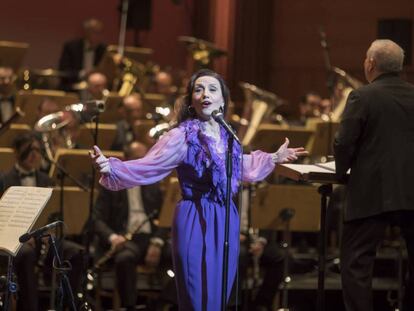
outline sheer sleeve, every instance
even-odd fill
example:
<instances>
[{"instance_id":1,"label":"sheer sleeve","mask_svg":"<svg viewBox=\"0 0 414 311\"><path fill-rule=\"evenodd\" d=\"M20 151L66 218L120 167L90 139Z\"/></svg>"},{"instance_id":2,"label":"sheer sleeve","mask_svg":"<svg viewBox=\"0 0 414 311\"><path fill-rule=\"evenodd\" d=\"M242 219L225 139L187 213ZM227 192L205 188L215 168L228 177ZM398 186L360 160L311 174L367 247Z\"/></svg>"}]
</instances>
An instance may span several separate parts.
<instances>
[{"instance_id":1,"label":"sheer sleeve","mask_svg":"<svg viewBox=\"0 0 414 311\"><path fill-rule=\"evenodd\" d=\"M166 133L149 151L144 158L127 161L122 161L116 158L109 158L111 170L109 174L103 174L100 179L100 184L106 188L115 191L140 185L145 185L157 182L164 178L183 161L187 151L187 147L184 130L179 128L175 128Z\"/></svg>"},{"instance_id":2,"label":"sheer sleeve","mask_svg":"<svg viewBox=\"0 0 414 311\"><path fill-rule=\"evenodd\" d=\"M270 153L266 153L261 151L255 151L250 154L243 154L243 167L242 180L248 182L253 182L262 180L265 178L274 170L275 166Z\"/></svg>"}]
</instances>

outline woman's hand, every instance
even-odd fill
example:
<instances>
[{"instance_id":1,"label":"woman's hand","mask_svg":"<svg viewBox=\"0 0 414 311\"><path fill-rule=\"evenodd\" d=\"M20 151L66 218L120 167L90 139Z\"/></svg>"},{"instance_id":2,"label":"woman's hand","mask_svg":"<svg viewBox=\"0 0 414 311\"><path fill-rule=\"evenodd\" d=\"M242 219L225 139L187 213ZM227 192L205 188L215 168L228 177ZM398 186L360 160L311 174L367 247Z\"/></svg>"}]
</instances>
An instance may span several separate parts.
<instances>
[{"instance_id":1,"label":"woman's hand","mask_svg":"<svg viewBox=\"0 0 414 311\"><path fill-rule=\"evenodd\" d=\"M303 147L295 148L288 148L289 143L289 139L285 137L285 143L281 145L277 151L276 152L272 154L272 159L274 163L286 163L291 162L297 160L299 156L303 156L308 155L308 153Z\"/></svg>"},{"instance_id":2,"label":"woman's hand","mask_svg":"<svg viewBox=\"0 0 414 311\"><path fill-rule=\"evenodd\" d=\"M109 174L111 170L108 158L104 156L99 148L100 147L94 146L93 151L89 151L90 156L99 172L102 174Z\"/></svg>"}]
</instances>

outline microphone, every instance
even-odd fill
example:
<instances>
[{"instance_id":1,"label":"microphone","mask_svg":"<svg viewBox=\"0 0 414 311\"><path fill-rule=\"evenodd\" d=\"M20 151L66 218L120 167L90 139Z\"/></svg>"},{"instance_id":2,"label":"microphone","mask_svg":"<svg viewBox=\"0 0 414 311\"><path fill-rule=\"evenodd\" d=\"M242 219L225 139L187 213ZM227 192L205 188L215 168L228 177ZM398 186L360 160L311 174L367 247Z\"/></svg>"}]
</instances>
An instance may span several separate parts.
<instances>
[{"instance_id":1,"label":"microphone","mask_svg":"<svg viewBox=\"0 0 414 311\"><path fill-rule=\"evenodd\" d=\"M74 113L79 116L82 121L87 122L97 115L105 111L105 101L103 100L87 100L89 101L84 101L74 104L70 105L66 107L66 110Z\"/></svg>"},{"instance_id":2,"label":"microphone","mask_svg":"<svg viewBox=\"0 0 414 311\"><path fill-rule=\"evenodd\" d=\"M78 112L90 111L103 112L105 111L105 101L103 100L86 100L88 101L83 101L75 104L69 105L66 109L71 111Z\"/></svg>"},{"instance_id":3,"label":"microphone","mask_svg":"<svg viewBox=\"0 0 414 311\"><path fill-rule=\"evenodd\" d=\"M37 237L41 235L45 232L57 226L62 223L64 223L61 221L56 221L47 225L35 230L31 232L28 232L24 234L19 237L19 242L22 243L27 242L30 238L35 237Z\"/></svg>"},{"instance_id":4,"label":"microphone","mask_svg":"<svg viewBox=\"0 0 414 311\"><path fill-rule=\"evenodd\" d=\"M235 133L229 124L224 120L224 116L223 113L217 110L214 110L211 114L214 120L224 127L224 128L234 139L236 141L240 144L241 144L240 141Z\"/></svg>"}]
</instances>

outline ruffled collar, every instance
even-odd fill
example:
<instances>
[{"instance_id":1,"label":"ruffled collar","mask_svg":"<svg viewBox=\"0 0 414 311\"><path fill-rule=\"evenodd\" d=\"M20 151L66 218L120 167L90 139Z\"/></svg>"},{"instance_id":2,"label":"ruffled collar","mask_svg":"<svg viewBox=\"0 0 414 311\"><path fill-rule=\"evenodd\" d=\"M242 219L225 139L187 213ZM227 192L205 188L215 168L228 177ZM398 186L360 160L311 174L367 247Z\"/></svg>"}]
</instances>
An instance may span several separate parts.
<instances>
[{"instance_id":1,"label":"ruffled collar","mask_svg":"<svg viewBox=\"0 0 414 311\"><path fill-rule=\"evenodd\" d=\"M188 157L189 161L195 168L199 177L201 177L206 168L211 170L212 182L218 192L220 197L224 198L226 186L226 168L225 161L226 153L220 153L217 149L218 142L213 137L206 135L203 130L202 121L197 119L193 119L184 122L179 126L183 127L186 133L186 139L189 146L189 152ZM241 174L240 168L241 158L241 147L236 143L234 142L232 154L233 165L232 184L232 193L234 194L238 191L238 187ZM220 126L220 143L226 144L228 140L227 132Z\"/></svg>"}]
</instances>

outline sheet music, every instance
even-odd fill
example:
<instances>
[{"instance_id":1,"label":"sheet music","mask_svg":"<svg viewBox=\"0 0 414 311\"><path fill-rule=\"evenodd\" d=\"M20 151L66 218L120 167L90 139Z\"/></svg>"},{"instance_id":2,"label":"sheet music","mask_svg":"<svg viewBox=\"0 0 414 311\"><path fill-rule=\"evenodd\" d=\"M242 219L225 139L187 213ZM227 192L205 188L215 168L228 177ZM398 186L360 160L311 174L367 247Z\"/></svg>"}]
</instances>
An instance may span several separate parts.
<instances>
[{"instance_id":1,"label":"sheet music","mask_svg":"<svg viewBox=\"0 0 414 311\"><path fill-rule=\"evenodd\" d=\"M311 172L320 173L332 173L332 170L330 169L314 165L298 164L283 164L283 166L291 169L300 173L301 174L307 174Z\"/></svg>"},{"instance_id":2,"label":"sheet music","mask_svg":"<svg viewBox=\"0 0 414 311\"><path fill-rule=\"evenodd\" d=\"M335 161L329 161L331 162L319 163L314 164L318 167L326 169L333 172L336 172L336 166Z\"/></svg>"},{"instance_id":3,"label":"sheet music","mask_svg":"<svg viewBox=\"0 0 414 311\"><path fill-rule=\"evenodd\" d=\"M23 234L30 230L36 220L52 194L52 188L30 187L15 186L7 189L7 190L0 200L0 247L15 255L20 247L19 237Z\"/></svg>"}]
</instances>

